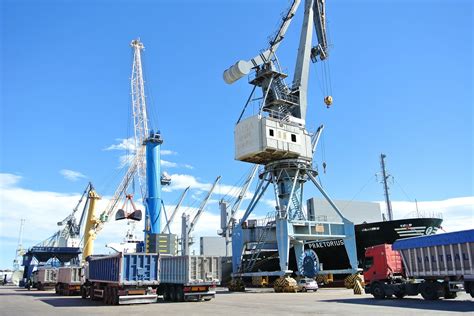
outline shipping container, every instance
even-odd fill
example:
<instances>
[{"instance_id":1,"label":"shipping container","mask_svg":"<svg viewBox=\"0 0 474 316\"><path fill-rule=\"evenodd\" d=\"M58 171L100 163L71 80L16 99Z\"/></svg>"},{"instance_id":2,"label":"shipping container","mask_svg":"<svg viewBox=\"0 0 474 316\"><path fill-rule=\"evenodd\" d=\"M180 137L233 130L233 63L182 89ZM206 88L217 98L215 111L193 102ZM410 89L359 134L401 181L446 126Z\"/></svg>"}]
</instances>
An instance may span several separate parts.
<instances>
[{"instance_id":1,"label":"shipping container","mask_svg":"<svg viewBox=\"0 0 474 316\"><path fill-rule=\"evenodd\" d=\"M161 283L177 284L190 285L194 284L209 285L214 285L220 283L221 269L220 258L216 256L161 256L160 279Z\"/></svg>"}]
</instances>

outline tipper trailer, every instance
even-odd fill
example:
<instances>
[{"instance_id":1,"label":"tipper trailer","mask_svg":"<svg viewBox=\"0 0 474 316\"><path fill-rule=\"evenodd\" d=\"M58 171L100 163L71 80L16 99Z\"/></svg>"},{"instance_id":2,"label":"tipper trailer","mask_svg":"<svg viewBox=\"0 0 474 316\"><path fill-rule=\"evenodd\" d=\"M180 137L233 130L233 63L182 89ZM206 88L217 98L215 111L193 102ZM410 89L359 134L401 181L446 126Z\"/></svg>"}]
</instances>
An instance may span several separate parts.
<instances>
[{"instance_id":1,"label":"tipper trailer","mask_svg":"<svg viewBox=\"0 0 474 316\"><path fill-rule=\"evenodd\" d=\"M71 295L80 293L81 283L81 266L66 266L58 268L57 278L57 282L55 288L56 293L62 295Z\"/></svg>"},{"instance_id":2,"label":"tipper trailer","mask_svg":"<svg viewBox=\"0 0 474 316\"><path fill-rule=\"evenodd\" d=\"M220 257L214 256L172 256L160 255L160 284L158 293L162 295L165 301L185 301L193 299L198 300L204 299L206 301L210 300L215 297L215 287L220 283L221 269Z\"/></svg>"},{"instance_id":3,"label":"tipper trailer","mask_svg":"<svg viewBox=\"0 0 474 316\"><path fill-rule=\"evenodd\" d=\"M158 295L163 295L164 301L184 301L193 299L200 300L209 300L215 297L215 286L220 283L221 267L219 258L212 256L173 256L159 255L155 253L119 253L114 255L102 256L91 256L87 258L87 262L84 268L84 276L81 291L82 298L89 297L94 300L102 300L107 304L125 304L152 303L157 301Z\"/></svg>"},{"instance_id":4,"label":"tipper trailer","mask_svg":"<svg viewBox=\"0 0 474 316\"><path fill-rule=\"evenodd\" d=\"M44 290L54 288L57 282L57 275L58 269L54 267L39 267L38 270L34 271L31 278L31 283L27 284L28 291L32 287L40 290Z\"/></svg>"},{"instance_id":5,"label":"tipper trailer","mask_svg":"<svg viewBox=\"0 0 474 316\"><path fill-rule=\"evenodd\" d=\"M159 277L158 273L159 265L159 261L158 254L134 253L118 253L113 255L103 256L88 256L86 264L84 268L84 278L81 288L81 297L85 298L89 297L93 300L102 300L107 304L114 305L123 304L149 303L156 302L157 298L156 290L159 283Z\"/></svg>"},{"instance_id":6,"label":"tipper trailer","mask_svg":"<svg viewBox=\"0 0 474 316\"><path fill-rule=\"evenodd\" d=\"M385 244L366 248L364 267L365 291L379 300L394 295L399 298L409 295L416 295L421 294L424 299L435 300L441 297L448 299L456 298L458 291L464 291L474 297L474 229L463 231L397 240L393 245Z\"/></svg>"}]
</instances>

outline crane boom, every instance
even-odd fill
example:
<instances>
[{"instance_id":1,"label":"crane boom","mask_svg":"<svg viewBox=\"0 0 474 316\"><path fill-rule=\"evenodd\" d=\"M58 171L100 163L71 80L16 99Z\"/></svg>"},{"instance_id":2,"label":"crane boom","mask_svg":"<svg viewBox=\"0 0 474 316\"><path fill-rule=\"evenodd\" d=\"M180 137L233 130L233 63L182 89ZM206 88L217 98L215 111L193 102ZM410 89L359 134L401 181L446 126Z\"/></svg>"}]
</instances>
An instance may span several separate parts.
<instances>
[{"instance_id":1,"label":"crane boom","mask_svg":"<svg viewBox=\"0 0 474 316\"><path fill-rule=\"evenodd\" d=\"M146 151L144 142L148 137L149 130L148 125L147 109L146 105L144 84L142 64L141 56L141 52L144 48L144 46L139 39L134 39L130 45L134 50L131 81L131 89L132 105L134 124L135 155L138 157L137 162L137 173L143 201L145 201L146 195L146 161L145 157Z\"/></svg>"},{"instance_id":2,"label":"crane boom","mask_svg":"<svg viewBox=\"0 0 474 316\"><path fill-rule=\"evenodd\" d=\"M189 185L183 192L180 198L178 203L175 208L167 222L163 230L162 229L162 234L166 232L171 224L175 216L183 201L185 196L189 190L190 189Z\"/></svg>"},{"instance_id":3,"label":"crane boom","mask_svg":"<svg viewBox=\"0 0 474 316\"><path fill-rule=\"evenodd\" d=\"M217 184L220 181L221 177L222 176L218 176L214 182L212 186L204 200L202 202L197 212L190 225L189 224L188 235L190 235L192 233L201 215Z\"/></svg>"},{"instance_id":4,"label":"crane boom","mask_svg":"<svg viewBox=\"0 0 474 316\"><path fill-rule=\"evenodd\" d=\"M238 210L247 192L249 187L255 176L259 165L255 164L252 168L252 169L237 198L231 209L230 215L227 224L226 228L228 229L233 221L234 217Z\"/></svg>"},{"instance_id":5,"label":"crane boom","mask_svg":"<svg viewBox=\"0 0 474 316\"><path fill-rule=\"evenodd\" d=\"M138 156L134 156L125 175L116 190L113 197L109 201L106 208L101 214L94 225L93 229L97 234L103 227L104 223L108 221L108 219L112 217L115 212L118 203L122 198L130 184L137 170L137 166L139 157Z\"/></svg>"},{"instance_id":6,"label":"crane boom","mask_svg":"<svg viewBox=\"0 0 474 316\"><path fill-rule=\"evenodd\" d=\"M275 53L284 37L289 26L299 6L301 0L294 0L286 13L282 19L282 22L278 30L273 38L270 42L270 45L268 49L248 61L241 60L236 63L224 72L224 79L226 83L231 84L246 75L248 75L251 69L259 66L264 64L268 62L273 58Z\"/></svg>"}]
</instances>

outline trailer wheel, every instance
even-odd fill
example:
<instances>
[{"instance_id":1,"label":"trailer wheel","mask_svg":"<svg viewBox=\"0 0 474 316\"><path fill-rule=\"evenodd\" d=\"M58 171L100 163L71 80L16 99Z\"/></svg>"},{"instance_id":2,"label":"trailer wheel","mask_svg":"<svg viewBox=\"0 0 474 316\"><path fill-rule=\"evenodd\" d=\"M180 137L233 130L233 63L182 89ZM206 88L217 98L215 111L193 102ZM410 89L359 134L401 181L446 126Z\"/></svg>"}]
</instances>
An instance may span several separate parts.
<instances>
[{"instance_id":1,"label":"trailer wheel","mask_svg":"<svg viewBox=\"0 0 474 316\"><path fill-rule=\"evenodd\" d=\"M110 299L111 305L119 305L119 299L118 288L114 287L113 287L110 292L111 297Z\"/></svg>"},{"instance_id":2,"label":"trailer wheel","mask_svg":"<svg viewBox=\"0 0 474 316\"><path fill-rule=\"evenodd\" d=\"M374 282L371 286L371 292L375 299L384 299L386 296L385 291L382 284L379 282Z\"/></svg>"},{"instance_id":3,"label":"trailer wheel","mask_svg":"<svg viewBox=\"0 0 474 316\"><path fill-rule=\"evenodd\" d=\"M87 297L87 292L84 286L81 286L80 289L80 294L82 299L86 299Z\"/></svg>"},{"instance_id":4,"label":"trailer wheel","mask_svg":"<svg viewBox=\"0 0 474 316\"><path fill-rule=\"evenodd\" d=\"M89 289L89 296L91 300L96 300L95 295L95 288L94 284L92 284Z\"/></svg>"},{"instance_id":5,"label":"trailer wheel","mask_svg":"<svg viewBox=\"0 0 474 316\"><path fill-rule=\"evenodd\" d=\"M177 285L176 288L176 300L179 302L184 302L185 300L185 298L183 286L179 285Z\"/></svg>"},{"instance_id":6,"label":"trailer wheel","mask_svg":"<svg viewBox=\"0 0 474 316\"><path fill-rule=\"evenodd\" d=\"M170 300L175 302L176 300L177 302L177 295L175 286L171 285L169 286Z\"/></svg>"},{"instance_id":7,"label":"trailer wheel","mask_svg":"<svg viewBox=\"0 0 474 316\"><path fill-rule=\"evenodd\" d=\"M111 304L110 299L111 295L110 294L111 290L107 285L104 289L103 295L103 299L105 304L109 305Z\"/></svg>"},{"instance_id":8,"label":"trailer wheel","mask_svg":"<svg viewBox=\"0 0 474 316\"><path fill-rule=\"evenodd\" d=\"M164 301L170 301L169 286L165 285L164 284L162 288L163 290L163 297Z\"/></svg>"},{"instance_id":9,"label":"trailer wheel","mask_svg":"<svg viewBox=\"0 0 474 316\"><path fill-rule=\"evenodd\" d=\"M472 298L474 298L474 282L466 281L464 283L464 288L466 293L471 295Z\"/></svg>"},{"instance_id":10,"label":"trailer wheel","mask_svg":"<svg viewBox=\"0 0 474 316\"><path fill-rule=\"evenodd\" d=\"M422 297L426 300L437 300L441 296L444 294L443 288L442 288L441 284L435 281L433 282L426 282L426 281L420 285L420 290Z\"/></svg>"}]
</instances>

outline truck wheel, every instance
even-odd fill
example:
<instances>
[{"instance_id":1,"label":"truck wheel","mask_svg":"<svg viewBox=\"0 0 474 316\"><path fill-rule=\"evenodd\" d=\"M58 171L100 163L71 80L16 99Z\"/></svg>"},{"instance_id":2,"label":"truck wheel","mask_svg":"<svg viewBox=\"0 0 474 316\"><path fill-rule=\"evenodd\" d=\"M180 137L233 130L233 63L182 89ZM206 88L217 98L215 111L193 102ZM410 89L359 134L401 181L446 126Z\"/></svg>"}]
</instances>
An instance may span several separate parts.
<instances>
[{"instance_id":1,"label":"truck wheel","mask_svg":"<svg viewBox=\"0 0 474 316\"><path fill-rule=\"evenodd\" d=\"M385 291L382 284L379 282L374 282L371 287L371 292L375 299L384 299L386 296Z\"/></svg>"},{"instance_id":2,"label":"truck wheel","mask_svg":"<svg viewBox=\"0 0 474 316\"><path fill-rule=\"evenodd\" d=\"M96 300L95 295L95 286L93 285L91 285L89 289L89 295L91 300Z\"/></svg>"},{"instance_id":3,"label":"truck wheel","mask_svg":"<svg viewBox=\"0 0 474 316\"><path fill-rule=\"evenodd\" d=\"M60 291L59 284L56 284L55 287L55 293L57 294L61 294Z\"/></svg>"},{"instance_id":4,"label":"truck wheel","mask_svg":"<svg viewBox=\"0 0 474 316\"><path fill-rule=\"evenodd\" d=\"M166 301L170 301L170 297L169 290L170 290L169 286L165 285L163 285L163 300Z\"/></svg>"},{"instance_id":5,"label":"truck wheel","mask_svg":"<svg viewBox=\"0 0 474 316\"><path fill-rule=\"evenodd\" d=\"M457 297L457 293L455 292L447 292L449 293L445 293L444 298L447 299L455 299Z\"/></svg>"},{"instance_id":6,"label":"truck wheel","mask_svg":"<svg viewBox=\"0 0 474 316\"><path fill-rule=\"evenodd\" d=\"M80 289L81 297L82 299L86 299L87 297L87 291L85 287L81 286Z\"/></svg>"},{"instance_id":7,"label":"truck wheel","mask_svg":"<svg viewBox=\"0 0 474 316\"><path fill-rule=\"evenodd\" d=\"M108 286L104 288L103 297L104 303L108 305L112 304L110 299L111 295L110 295L111 290Z\"/></svg>"},{"instance_id":8,"label":"truck wheel","mask_svg":"<svg viewBox=\"0 0 474 316\"><path fill-rule=\"evenodd\" d=\"M464 285L465 291L466 293L471 295L472 298L474 298L474 282L470 282L466 281L465 283L464 281Z\"/></svg>"},{"instance_id":9,"label":"truck wheel","mask_svg":"<svg viewBox=\"0 0 474 316\"><path fill-rule=\"evenodd\" d=\"M173 302L177 301L176 290L175 286L172 285L170 286L169 287L170 301L174 301Z\"/></svg>"},{"instance_id":10,"label":"truck wheel","mask_svg":"<svg viewBox=\"0 0 474 316\"><path fill-rule=\"evenodd\" d=\"M435 281L433 282L426 282L426 281L420 285L420 290L422 297L426 300L435 300L439 299L439 297L443 295L443 290L441 284ZM441 289L441 294L440 292Z\"/></svg>"},{"instance_id":11,"label":"truck wheel","mask_svg":"<svg viewBox=\"0 0 474 316\"><path fill-rule=\"evenodd\" d=\"M110 292L111 297L110 300L112 305L117 305L119 304L118 289L119 288L114 287Z\"/></svg>"},{"instance_id":12,"label":"truck wheel","mask_svg":"<svg viewBox=\"0 0 474 316\"><path fill-rule=\"evenodd\" d=\"M183 286L177 285L176 288L176 298L178 302L184 302L185 298Z\"/></svg>"}]
</instances>

